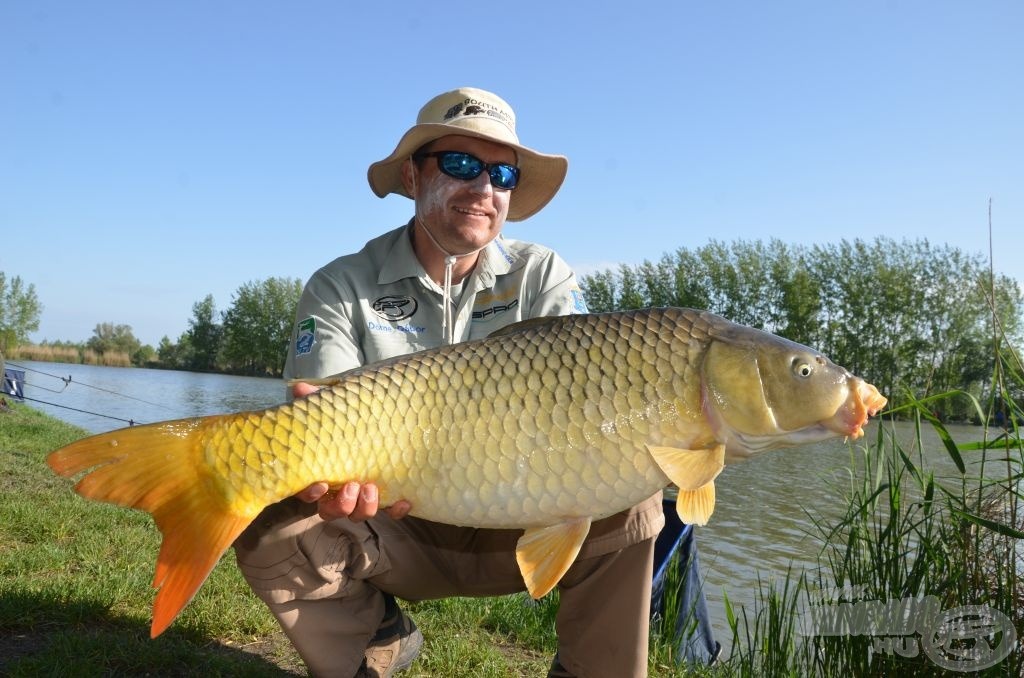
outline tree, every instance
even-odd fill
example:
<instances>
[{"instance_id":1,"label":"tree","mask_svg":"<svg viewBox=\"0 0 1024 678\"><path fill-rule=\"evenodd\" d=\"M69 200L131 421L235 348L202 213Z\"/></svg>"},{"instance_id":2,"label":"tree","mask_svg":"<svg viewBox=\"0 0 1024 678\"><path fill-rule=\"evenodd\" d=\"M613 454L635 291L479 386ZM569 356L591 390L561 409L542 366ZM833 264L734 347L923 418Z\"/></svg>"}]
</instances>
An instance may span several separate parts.
<instances>
[{"instance_id":1,"label":"tree","mask_svg":"<svg viewBox=\"0 0 1024 678\"><path fill-rule=\"evenodd\" d=\"M188 344L191 348L191 354L187 365L188 369L200 371L210 371L216 369L223 335L223 326L215 321L215 309L213 295L207 295L204 300L193 305L193 317L189 322L189 328L186 332Z\"/></svg>"},{"instance_id":2,"label":"tree","mask_svg":"<svg viewBox=\"0 0 1024 678\"><path fill-rule=\"evenodd\" d=\"M178 343L174 343L165 335L161 340L156 350L158 360L161 366L168 369L185 369L191 360L191 347L186 333L182 335Z\"/></svg>"},{"instance_id":3,"label":"tree","mask_svg":"<svg viewBox=\"0 0 1024 678\"><path fill-rule=\"evenodd\" d=\"M274 277L260 282L250 282L243 285L236 292L232 307L224 314L223 339L221 355L228 368L250 374L261 374L281 375L302 285L300 280Z\"/></svg>"},{"instance_id":4,"label":"tree","mask_svg":"<svg viewBox=\"0 0 1024 678\"><path fill-rule=\"evenodd\" d=\"M130 357L138 352L141 347L141 343L134 335L131 327L127 325L116 325L112 323L99 323L94 329L94 335L86 342L86 347L100 354L115 352L122 352Z\"/></svg>"},{"instance_id":5,"label":"tree","mask_svg":"<svg viewBox=\"0 0 1024 678\"><path fill-rule=\"evenodd\" d=\"M926 240L897 242L887 237L868 242L858 240L811 246L788 246L774 239L768 243L738 241L729 245L715 240L695 250L681 249L657 263L597 272L580 279L591 310L612 311L668 303L713 311L735 322L763 328L815 348L876 385L883 393L901 393L906 388L923 396L960 389L984 401L999 352L1021 342L1023 300L1019 284L1004 276L995 277L980 256L967 254L948 246L933 246ZM962 407L945 398L939 415L960 421L973 416L966 398Z\"/></svg>"},{"instance_id":6,"label":"tree","mask_svg":"<svg viewBox=\"0 0 1024 678\"><path fill-rule=\"evenodd\" d=\"M608 270L582 276L579 281L588 309L592 312L606 312L616 310L617 306L617 282L613 272Z\"/></svg>"},{"instance_id":7,"label":"tree","mask_svg":"<svg viewBox=\"0 0 1024 678\"><path fill-rule=\"evenodd\" d=\"M19 344L28 342L28 335L38 329L42 309L33 284L26 285L18 275L8 281L4 272L0 271L0 350L7 351Z\"/></svg>"}]
</instances>

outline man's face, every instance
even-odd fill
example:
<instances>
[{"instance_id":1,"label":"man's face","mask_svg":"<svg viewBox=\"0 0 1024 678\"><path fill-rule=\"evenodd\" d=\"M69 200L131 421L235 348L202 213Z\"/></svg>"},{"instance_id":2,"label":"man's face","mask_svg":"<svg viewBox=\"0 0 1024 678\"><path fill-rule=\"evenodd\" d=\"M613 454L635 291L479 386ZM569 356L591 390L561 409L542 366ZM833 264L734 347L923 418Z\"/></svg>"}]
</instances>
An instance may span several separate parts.
<instances>
[{"instance_id":1,"label":"man's face","mask_svg":"<svg viewBox=\"0 0 1024 678\"><path fill-rule=\"evenodd\" d=\"M443 248L452 254L462 254L478 250L497 237L507 217L511 191L493 188L486 171L468 182L441 173L435 157L427 157L418 162L418 166L407 164L403 176L405 187L415 200L417 218L424 223ZM436 140L421 150L425 152L460 151L471 154L486 163L517 163L514 149L493 142L464 136L450 135Z\"/></svg>"}]
</instances>

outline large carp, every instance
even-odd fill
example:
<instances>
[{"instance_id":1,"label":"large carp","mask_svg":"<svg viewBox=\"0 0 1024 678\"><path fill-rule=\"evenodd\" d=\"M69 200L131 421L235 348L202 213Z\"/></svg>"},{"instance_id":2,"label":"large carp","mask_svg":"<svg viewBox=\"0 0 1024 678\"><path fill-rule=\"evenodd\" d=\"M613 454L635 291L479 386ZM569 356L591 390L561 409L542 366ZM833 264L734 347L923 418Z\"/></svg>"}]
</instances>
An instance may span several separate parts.
<instances>
[{"instance_id":1,"label":"large carp","mask_svg":"<svg viewBox=\"0 0 1024 678\"><path fill-rule=\"evenodd\" d=\"M381 506L406 498L414 515L445 523L490 528L524 528L515 553L528 591L538 598L554 587L575 558L592 522L636 504L672 482L679 488L677 508L683 522L705 524L714 507L714 481L727 460L765 450L841 436L858 439L868 418L887 403L876 389L812 349L706 312L677 308L535 319L513 325L487 338L415 353L348 371L332 385L306 398L265 410L161 422L88 437L49 454L48 464L64 477L91 469L75 486L81 496L149 511L164 536L155 571L153 637L165 630L202 584L225 550L263 508L323 479L337 487L351 480L378 484Z\"/></svg>"}]
</instances>

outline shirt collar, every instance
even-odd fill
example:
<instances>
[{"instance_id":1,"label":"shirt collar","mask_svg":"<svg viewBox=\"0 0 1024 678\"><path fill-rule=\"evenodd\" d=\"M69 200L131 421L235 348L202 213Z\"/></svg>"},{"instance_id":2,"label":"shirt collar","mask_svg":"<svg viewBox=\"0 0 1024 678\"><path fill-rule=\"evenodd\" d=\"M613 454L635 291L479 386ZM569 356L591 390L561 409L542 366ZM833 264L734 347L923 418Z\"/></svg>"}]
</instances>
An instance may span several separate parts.
<instances>
[{"instance_id":1,"label":"shirt collar","mask_svg":"<svg viewBox=\"0 0 1024 678\"><path fill-rule=\"evenodd\" d=\"M426 272L416 256L412 246L411 232L413 219L402 228L397 230L397 234L385 258L378 277L378 283L382 285L390 284L409 277L417 278L426 277ZM491 286L497 276L506 274L522 265L523 261L511 251L501 234L480 252L480 256L471 278L476 278L482 289Z\"/></svg>"},{"instance_id":2,"label":"shirt collar","mask_svg":"<svg viewBox=\"0 0 1024 678\"><path fill-rule=\"evenodd\" d=\"M382 285L390 284L405 278L425 276L425 271L415 254L412 246L411 235L412 219L404 227L397 230L397 236L392 243L385 257L378 276L378 283Z\"/></svg>"}]
</instances>

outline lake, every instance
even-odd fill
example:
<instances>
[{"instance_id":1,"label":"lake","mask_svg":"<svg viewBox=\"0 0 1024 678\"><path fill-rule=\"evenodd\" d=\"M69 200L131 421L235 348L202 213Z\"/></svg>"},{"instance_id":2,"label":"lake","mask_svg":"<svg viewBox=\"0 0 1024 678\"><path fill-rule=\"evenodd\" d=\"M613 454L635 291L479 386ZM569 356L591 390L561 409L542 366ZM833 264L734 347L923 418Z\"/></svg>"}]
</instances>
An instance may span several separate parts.
<instances>
[{"instance_id":1,"label":"lake","mask_svg":"<svg viewBox=\"0 0 1024 678\"><path fill-rule=\"evenodd\" d=\"M866 437L854 444L839 440L773 452L727 467L717 481L717 506L709 524L696 532L709 607L717 640L728 650L731 643L722 603L723 589L734 604L753 604L758 579L785 577L788 567L816 567L819 541L807 535L814 530L807 512L817 517L837 515L845 505L842 491L850 485L851 455L859 455L865 441L873 441L878 424L871 424ZM284 402L285 388L281 380L134 368L118 368L15 360L7 366L26 369L25 397L33 399L27 404L97 434L127 425L130 420L139 423L268 407ZM940 475L952 475L955 469L931 428L925 428L925 456ZM915 451L913 430L908 424L886 423L908 453ZM960 443L980 438L980 427L950 426L951 435Z\"/></svg>"},{"instance_id":2,"label":"lake","mask_svg":"<svg viewBox=\"0 0 1024 678\"><path fill-rule=\"evenodd\" d=\"M281 379L246 377L167 370L109 367L60 363L25 361L8 361L8 368L23 368L26 372L25 396L31 406L94 433L106 432L135 423L150 423L163 420L264 408L282 403L285 399L286 389Z\"/></svg>"}]
</instances>

